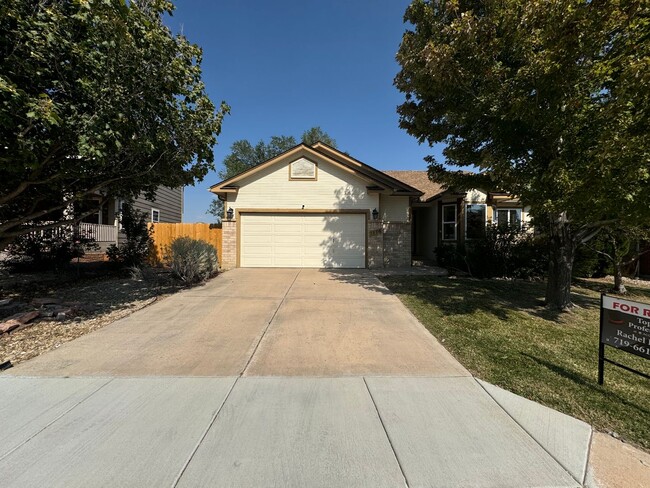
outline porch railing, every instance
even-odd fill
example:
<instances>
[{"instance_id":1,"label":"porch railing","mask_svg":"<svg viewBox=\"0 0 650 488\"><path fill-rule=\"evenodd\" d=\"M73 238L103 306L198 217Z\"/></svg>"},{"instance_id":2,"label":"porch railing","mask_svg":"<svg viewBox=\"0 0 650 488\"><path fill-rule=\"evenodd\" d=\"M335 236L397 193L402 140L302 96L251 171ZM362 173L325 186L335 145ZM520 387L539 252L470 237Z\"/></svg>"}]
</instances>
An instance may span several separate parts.
<instances>
[{"instance_id":1,"label":"porch railing","mask_svg":"<svg viewBox=\"0 0 650 488\"><path fill-rule=\"evenodd\" d=\"M38 238L46 238L54 236L63 236L77 233L85 237L92 238L98 243L117 243L118 228L114 225L87 223L81 222L76 224L63 224L59 227L56 227L44 230L34 230L28 234ZM38 222L43 225L49 224L54 222Z\"/></svg>"},{"instance_id":2,"label":"porch railing","mask_svg":"<svg viewBox=\"0 0 650 488\"><path fill-rule=\"evenodd\" d=\"M78 224L78 230L84 235L92 238L97 242L106 242L115 243L117 239L117 227L114 225L87 223L82 222Z\"/></svg>"}]
</instances>

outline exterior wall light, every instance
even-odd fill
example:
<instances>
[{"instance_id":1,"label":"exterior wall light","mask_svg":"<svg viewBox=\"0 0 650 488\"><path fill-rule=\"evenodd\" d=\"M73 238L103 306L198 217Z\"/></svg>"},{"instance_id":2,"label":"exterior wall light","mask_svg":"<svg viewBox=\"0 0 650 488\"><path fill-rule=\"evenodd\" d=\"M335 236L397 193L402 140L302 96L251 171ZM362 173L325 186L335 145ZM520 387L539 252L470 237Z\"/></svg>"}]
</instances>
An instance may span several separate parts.
<instances>
[{"instance_id":1,"label":"exterior wall light","mask_svg":"<svg viewBox=\"0 0 650 488\"><path fill-rule=\"evenodd\" d=\"M233 209L231 208L230 207L227 211L227 218L230 222L233 219L234 213Z\"/></svg>"},{"instance_id":2,"label":"exterior wall light","mask_svg":"<svg viewBox=\"0 0 650 488\"><path fill-rule=\"evenodd\" d=\"M377 220L379 216L379 213L377 209L375 207L372 211L372 218L373 220Z\"/></svg>"}]
</instances>

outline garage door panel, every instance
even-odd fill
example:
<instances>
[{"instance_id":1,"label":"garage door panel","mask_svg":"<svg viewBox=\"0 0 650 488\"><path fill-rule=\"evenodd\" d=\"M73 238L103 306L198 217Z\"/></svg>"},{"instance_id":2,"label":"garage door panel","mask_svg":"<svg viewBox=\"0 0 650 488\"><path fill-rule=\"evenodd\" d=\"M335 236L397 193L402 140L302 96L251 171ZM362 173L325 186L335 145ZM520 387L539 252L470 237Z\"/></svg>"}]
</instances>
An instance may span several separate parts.
<instances>
[{"instance_id":1,"label":"garage door panel","mask_svg":"<svg viewBox=\"0 0 650 488\"><path fill-rule=\"evenodd\" d=\"M273 232L273 226L269 224L261 223L260 224L256 223L248 231L250 235L257 235L261 236L268 235L272 232Z\"/></svg>"},{"instance_id":2,"label":"garage door panel","mask_svg":"<svg viewBox=\"0 0 650 488\"><path fill-rule=\"evenodd\" d=\"M293 234L275 234L273 241L276 244L284 244L291 245L296 243L296 237L295 233Z\"/></svg>"},{"instance_id":3,"label":"garage door panel","mask_svg":"<svg viewBox=\"0 0 650 488\"><path fill-rule=\"evenodd\" d=\"M326 228L329 222L322 217L319 220L311 222L308 221L303 223L305 232L312 233L322 233Z\"/></svg>"},{"instance_id":4,"label":"garage door panel","mask_svg":"<svg viewBox=\"0 0 650 488\"><path fill-rule=\"evenodd\" d=\"M361 268L365 267L365 214L330 215L324 214L242 214L241 219L240 263L242 267L342 267Z\"/></svg>"},{"instance_id":5,"label":"garage door panel","mask_svg":"<svg viewBox=\"0 0 650 488\"><path fill-rule=\"evenodd\" d=\"M287 222L279 220L281 221L273 221L273 229L275 233L292 233L301 232L303 225L299 220L294 222L290 221Z\"/></svg>"}]
</instances>

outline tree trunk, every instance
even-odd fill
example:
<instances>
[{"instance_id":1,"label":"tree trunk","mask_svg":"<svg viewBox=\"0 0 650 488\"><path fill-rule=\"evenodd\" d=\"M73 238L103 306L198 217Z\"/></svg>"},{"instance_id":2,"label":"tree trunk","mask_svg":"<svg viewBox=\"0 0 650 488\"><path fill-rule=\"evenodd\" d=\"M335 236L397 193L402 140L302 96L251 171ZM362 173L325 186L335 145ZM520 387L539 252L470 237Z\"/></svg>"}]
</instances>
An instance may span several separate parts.
<instances>
[{"instance_id":1,"label":"tree trunk","mask_svg":"<svg viewBox=\"0 0 650 488\"><path fill-rule=\"evenodd\" d=\"M573 263L578 240L572 231L568 223L559 218L552 221L550 227L550 244L549 267L548 277L545 301L548 308L562 311L570 309L573 305L570 294L571 288Z\"/></svg>"},{"instance_id":2,"label":"tree trunk","mask_svg":"<svg viewBox=\"0 0 650 488\"><path fill-rule=\"evenodd\" d=\"M618 262L614 262L614 285L613 292L619 294L625 294L627 293L624 283L623 285L622 263Z\"/></svg>"}]
</instances>

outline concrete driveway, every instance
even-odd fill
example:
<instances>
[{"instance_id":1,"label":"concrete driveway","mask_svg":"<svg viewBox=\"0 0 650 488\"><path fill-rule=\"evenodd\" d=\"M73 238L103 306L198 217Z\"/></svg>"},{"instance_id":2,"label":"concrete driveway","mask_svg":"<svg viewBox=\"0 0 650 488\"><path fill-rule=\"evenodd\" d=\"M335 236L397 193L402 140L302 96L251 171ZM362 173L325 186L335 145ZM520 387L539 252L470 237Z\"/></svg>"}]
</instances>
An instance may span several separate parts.
<instances>
[{"instance_id":1,"label":"concrete driveway","mask_svg":"<svg viewBox=\"0 0 650 488\"><path fill-rule=\"evenodd\" d=\"M163 376L263 376L267 375L332 376L365 375L465 376L470 375L419 323L401 303L376 277L366 270L329 272L311 269L240 269L227 272L203 286L176 294L98 331L63 345L56 350L22 364L11 370L10 374L60 376Z\"/></svg>"},{"instance_id":2,"label":"concrete driveway","mask_svg":"<svg viewBox=\"0 0 650 488\"><path fill-rule=\"evenodd\" d=\"M0 487L55 486L184 486L463 487L581 486L585 477L591 430L588 425L474 379L369 271L268 270L238 269L223 274L205 285L174 295L117 322L3 373L0 378Z\"/></svg>"}]
</instances>

